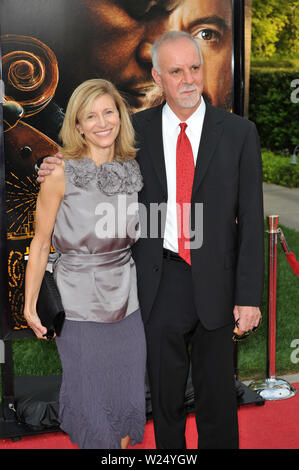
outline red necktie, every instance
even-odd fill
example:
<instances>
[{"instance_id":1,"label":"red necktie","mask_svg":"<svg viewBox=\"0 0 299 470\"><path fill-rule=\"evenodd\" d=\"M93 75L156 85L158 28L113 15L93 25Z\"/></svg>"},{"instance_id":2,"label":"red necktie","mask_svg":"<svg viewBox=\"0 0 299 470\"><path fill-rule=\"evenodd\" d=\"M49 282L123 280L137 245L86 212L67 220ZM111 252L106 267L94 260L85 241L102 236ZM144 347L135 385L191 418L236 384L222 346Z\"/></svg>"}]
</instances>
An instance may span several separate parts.
<instances>
[{"instance_id":1,"label":"red necktie","mask_svg":"<svg viewBox=\"0 0 299 470\"><path fill-rule=\"evenodd\" d=\"M190 217L190 207L193 181L194 177L194 161L191 144L185 132L187 125L186 123L180 123L181 131L177 140L176 163L176 192L177 212L178 234L178 244L179 254L187 263L191 265L190 246L190 227L189 223Z\"/></svg>"}]
</instances>

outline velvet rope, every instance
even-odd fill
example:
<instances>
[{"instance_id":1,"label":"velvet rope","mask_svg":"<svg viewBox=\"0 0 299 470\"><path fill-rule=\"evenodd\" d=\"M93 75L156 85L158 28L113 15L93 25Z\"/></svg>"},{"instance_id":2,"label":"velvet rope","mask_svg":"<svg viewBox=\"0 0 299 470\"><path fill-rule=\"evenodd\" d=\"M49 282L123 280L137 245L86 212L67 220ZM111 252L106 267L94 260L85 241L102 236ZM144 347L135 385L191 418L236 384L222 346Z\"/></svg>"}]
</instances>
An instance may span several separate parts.
<instances>
[{"instance_id":1,"label":"velvet rope","mask_svg":"<svg viewBox=\"0 0 299 470\"><path fill-rule=\"evenodd\" d=\"M289 252L291 253L286 254L286 257L290 266L292 269L295 275L299 278L299 262L297 261L295 256L293 252Z\"/></svg>"},{"instance_id":2,"label":"velvet rope","mask_svg":"<svg viewBox=\"0 0 299 470\"><path fill-rule=\"evenodd\" d=\"M299 263L296 259L296 257L294 253L290 251L287 243L285 237L281 228L278 228L277 232L279 236L281 244L285 253L287 260L295 275L299 278Z\"/></svg>"}]
</instances>

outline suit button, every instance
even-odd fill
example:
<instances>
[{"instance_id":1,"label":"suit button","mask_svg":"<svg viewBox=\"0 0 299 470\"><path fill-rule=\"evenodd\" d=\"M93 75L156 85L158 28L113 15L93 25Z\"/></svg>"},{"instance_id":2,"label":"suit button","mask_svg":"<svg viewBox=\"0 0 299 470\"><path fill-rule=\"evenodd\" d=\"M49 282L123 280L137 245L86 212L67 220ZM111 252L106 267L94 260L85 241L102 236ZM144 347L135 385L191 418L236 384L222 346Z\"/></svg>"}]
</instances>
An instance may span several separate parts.
<instances>
[{"instance_id":1,"label":"suit button","mask_svg":"<svg viewBox=\"0 0 299 470\"><path fill-rule=\"evenodd\" d=\"M156 265L153 267L153 271L155 272L159 271L159 267L160 266Z\"/></svg>"}]
</instances>

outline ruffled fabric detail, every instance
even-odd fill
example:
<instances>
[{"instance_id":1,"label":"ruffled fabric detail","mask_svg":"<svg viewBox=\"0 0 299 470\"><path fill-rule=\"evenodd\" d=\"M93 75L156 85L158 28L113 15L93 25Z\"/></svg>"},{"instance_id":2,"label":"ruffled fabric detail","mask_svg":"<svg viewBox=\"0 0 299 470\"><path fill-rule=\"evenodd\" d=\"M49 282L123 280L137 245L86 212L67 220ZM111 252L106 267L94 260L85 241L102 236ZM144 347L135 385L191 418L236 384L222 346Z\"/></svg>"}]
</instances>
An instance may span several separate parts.
<instances>
[{"instance_id":1,"label":"ruffled fabric detail","mask_svg":"<svg viewBox=\"0 0 299 470\"><path fill-rule=\"evenodd\" d=\"M114 195L120 193L132 194L141 190L143 186L143 180L138 163L134 160L126 160L122 162L115 161L111 162L107 162L97 167L94 161L89 158L83 158L80 160L66 160L65 170L68 174L72 183L76 186L82 188L86 187L93 178L96 178L96 184L99 190L100 190L107 195Z\"/></svg>"},{"instance_id":2,"label":"ruffled fabric detail","mask_svg":"<svg viewBox=\"0 0 299 470\"><path fill-rule=\"evenodd\" d=\"M68 174L71 181L75 186L82 188L87 187L88 183L95 177L95 170L96 166L92 160L88 158L83 158L80 160L65 160L65 172Z\"/></svg>"},{"instance_id":3,"label":"ruffled fabric detail","mask_svg":"<svg viewBox=\"0 0 299 470\"><path fill-rule=\"evenodd\" d=\"M134 160L127 160L123 162L112 161L103 164L98 168L97 175L97 186L102 192L108 195L113 195L117 193L124 193L129 194L140 191L143 185L140 169L138 163Z\"/></svg>"}]
</instances>

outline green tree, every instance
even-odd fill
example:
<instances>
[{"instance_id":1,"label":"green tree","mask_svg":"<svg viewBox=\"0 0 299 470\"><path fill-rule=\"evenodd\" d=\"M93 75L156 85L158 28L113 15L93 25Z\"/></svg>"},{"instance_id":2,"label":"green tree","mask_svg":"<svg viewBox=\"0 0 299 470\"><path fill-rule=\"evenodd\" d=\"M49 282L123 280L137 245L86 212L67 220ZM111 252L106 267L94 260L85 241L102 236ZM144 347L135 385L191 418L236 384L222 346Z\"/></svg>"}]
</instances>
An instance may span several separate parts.
<instances>
[{"instance_id":1,"label":"green tree","mask_svg":"<svg viewBox=\"0 0 299 470\"><path fill-rule=\"evenodd\" d=\"M299 51L299 0L297 0L290 2L289 8L287 13L288 21L285 26L280 35L279 44L278 43L279 49L281 48L283 53L288 50L288 55L292 56L293 55L297 55Z\"/></svg>"},{"instance_id":2,"label":"green tree","mask_svg":"<svg viewBox=\"0 0 299 470\"><path fill-rule=\"evenodd\" d=\"M287 56L295 55L298 53L299 41L299 0L252 0L252 52L254 57L270 58L275 54Z\"/></svg>"}]
</instances>

